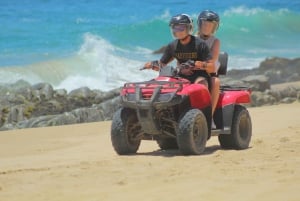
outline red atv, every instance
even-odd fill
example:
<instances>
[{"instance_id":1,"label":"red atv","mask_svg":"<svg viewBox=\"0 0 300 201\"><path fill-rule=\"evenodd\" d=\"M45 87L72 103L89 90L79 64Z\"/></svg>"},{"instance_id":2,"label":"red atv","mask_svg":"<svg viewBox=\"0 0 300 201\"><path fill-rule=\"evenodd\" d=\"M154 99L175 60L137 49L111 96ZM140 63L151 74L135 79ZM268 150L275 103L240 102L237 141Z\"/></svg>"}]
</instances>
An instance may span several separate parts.
<instances>
[{"instance_id":1,"label":"red atv","mask_svg":"<svg viewBox=\"0 0 300 201\"><path fill-rule=\"evenodd\" d=\"M187 80L177 76L176 70L169 66L162 68L158 77L150 81L130 83L126 83L122 89L120 94L122 107L115 113L112 121L111 132L111 138L112 144L116 152L121 155L132 154L136 153L142 140L156 140L161 149L179 149L183 155L197 155L203 153L208 139L212 136L218 136L221 147L227 149L244 149L248 148L252 134L252 128L251 119L246 107L242 105L250 103L250 92L249 88L243 87L236 87L222 86L218 103L213 118L216 125L216 129L211 129L212 116L211 115L211 100L210 93L205 85L191 83ZM221 65L218 71L219 75L225 75L227 70L227 64L228 56L225 52L219 56Z\"/></svg>"}]
</instances>

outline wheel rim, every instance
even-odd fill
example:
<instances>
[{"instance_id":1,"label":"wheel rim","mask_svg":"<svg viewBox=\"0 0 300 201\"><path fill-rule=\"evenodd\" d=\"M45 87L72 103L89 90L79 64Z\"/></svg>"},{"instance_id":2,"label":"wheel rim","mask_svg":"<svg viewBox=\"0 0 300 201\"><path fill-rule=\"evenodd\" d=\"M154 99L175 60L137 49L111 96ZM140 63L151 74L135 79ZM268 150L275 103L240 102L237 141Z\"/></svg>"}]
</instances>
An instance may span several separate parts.
<instances>
[{"instance_id":1,"label":"wheel rim","mask_svg":"<svg viewBox=\"0 0 300 201\"><path fill-rule=\"evenodd\" d=\"M194 126L193 132L193 136L195 144L200 145L204 145L202 144L206 142L205 136L201 134L205 131L203 131L203 126L199 124L201 123L197 122Z\"/></svg>"},{"instance_id":2,"label":"wheel rim","mask_svg":"<svg viewBox=\"0 0 300 201\"><path fill-rule=\"evenodd\" d=\"M239 127L239 134L241 139L243 140L247 140L249 138L250 126L249 119L247 115L245 114L241 116L239 125L238 129Z\"/></svg>"},{"instance_id":3,"label":"wheel rim","mask_svg":"<svg viewBox=\"0 0 300 201\"><path fill-rule=\"evenodd\" d=\"M136 138L137 134L138 135L140 128L138 124L136 123L136 119L134 118L130 118L128 121L126 128L127 136L128 143L132 145L135 145L139 143L139 139Z\"/></svg>"}]
</instances>

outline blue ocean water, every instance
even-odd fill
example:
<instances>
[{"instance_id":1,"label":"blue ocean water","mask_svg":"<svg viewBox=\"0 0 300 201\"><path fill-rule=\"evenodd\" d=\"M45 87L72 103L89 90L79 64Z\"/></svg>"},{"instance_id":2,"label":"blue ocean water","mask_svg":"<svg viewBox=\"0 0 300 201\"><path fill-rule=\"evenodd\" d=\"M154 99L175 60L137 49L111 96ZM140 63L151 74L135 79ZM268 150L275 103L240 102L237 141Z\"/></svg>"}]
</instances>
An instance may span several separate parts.
<instances>
[{"instance_id":1,"label":"blue ocean water","mask_svg":"<svg viewBox=\"0 0 300 201\"><path fill-rule=\"evenodd\" d=\"M300 47L299 43L300 27L300 0L281 1L277 0L269 0L262 2L246 0L230 0L226 1L204 0L189 1L185 0L170 0L160 1L154 0L142 1L130 0L122 1L112 0L108 1L86 0L69 1L62 0L0 0L0 69L1 83L10 83L22 79L26 80L31 83L48 82L58 88L65 88L69 90L83 86L107 90L120 86L127 81L151 79L157 73L148 71L138 71L145 61L161 58L160 55L153 55L152 51L158 49L172 40L168 24L171 16L180 13L186 13L192 16L196 25L197 14L202 10L209 9L218 12L221 18L220 27L216 35L222 40L221 49L229 53L229 69L248 68L257 67L265 58L274 56L292 58L299 57Z\"/></svg>"}]
</instances>

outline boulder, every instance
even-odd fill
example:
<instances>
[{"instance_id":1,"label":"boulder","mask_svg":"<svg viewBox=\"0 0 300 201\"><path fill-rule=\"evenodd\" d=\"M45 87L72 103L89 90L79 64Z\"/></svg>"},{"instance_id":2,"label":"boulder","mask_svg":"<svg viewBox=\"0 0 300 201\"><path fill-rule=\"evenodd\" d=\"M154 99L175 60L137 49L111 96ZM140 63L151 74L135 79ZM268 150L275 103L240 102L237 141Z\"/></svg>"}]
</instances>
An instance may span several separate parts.
<instances>
[{"instance_id":1,"label":"boulder","mask_svg":"<svg viewBox=\"0 0 300 201\"><path fill-rule=\"evenodd\" d=\"M270 89L270 85L268 77L267 77L263 75L251 75L242 79L244 82L249 84L252 90L257 91L264 91L268 89Z\"/></svg>"},{"instance_id":2,"label":"boulder","mask_svg":"<svg viewBox=\"0 0 300 201\"><path fill-rule=\"evenodd\" d=\"M53 96L54 91L52 86L48 83L39 83L34 85L33 84L32 89L35 91L36 97L38 100L50 100Z\"/></svg>"}]
</instances>

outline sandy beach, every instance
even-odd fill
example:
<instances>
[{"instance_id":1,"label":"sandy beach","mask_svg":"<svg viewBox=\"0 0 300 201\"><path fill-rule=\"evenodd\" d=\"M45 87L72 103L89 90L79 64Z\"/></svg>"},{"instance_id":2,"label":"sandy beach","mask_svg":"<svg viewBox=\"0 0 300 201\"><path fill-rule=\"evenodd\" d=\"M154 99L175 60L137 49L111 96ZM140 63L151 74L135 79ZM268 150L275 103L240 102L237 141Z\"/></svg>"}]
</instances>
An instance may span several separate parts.
<instances>
[{"instance_id":1,"label":"sandy beach","mask_svg":"<svg viewBox=\"0 0 300 201\"><path fill-rule=\"evenodd\" d=\"M141 200L146 201L162 200L166 201L207 200L231 200L296 201L300 200L300 104L300 102L291 104L284 104L252 108L248 108L252 118L253 134L249 149L240 151L232 150L222 150L219 145L217 137L212 137L208 142L205 154L198 156L182 156L177 150L160 151L155 141L143 141L137 155L131 156L118 156L112 148L110 138L111 121L63 126L6 131L0 132L0 201L45 201L91 201L114 200Z\"/></svg>"}]
</instances>

